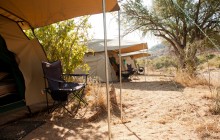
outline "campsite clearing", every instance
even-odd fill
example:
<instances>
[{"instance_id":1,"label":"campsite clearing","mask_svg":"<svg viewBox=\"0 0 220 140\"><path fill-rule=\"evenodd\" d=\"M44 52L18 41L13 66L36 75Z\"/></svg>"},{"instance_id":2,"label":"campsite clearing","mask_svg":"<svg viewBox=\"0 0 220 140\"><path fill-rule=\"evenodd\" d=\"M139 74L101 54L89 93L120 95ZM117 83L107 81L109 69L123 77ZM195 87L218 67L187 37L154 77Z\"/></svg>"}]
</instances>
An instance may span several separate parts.
<instances>
[{"instance_id":1,"label":"campsite clearing","mask_svg":"<svg viewBox=\"0 0 220 140\"><path fill-rule=\"evenodd\" d=\"M220 139L220 119L219 115L213 115L210 111L213 107L214 103L213 99L207 86L199 86L192 88L188 87L184 87L172 81L172 77L164 75L150 75L146 77L146 82L144 76L137 76L141 79L130 82L124 82L122 90L123 104L123 111L124 123L121 124L120 117L116 115L112 115L111 120L112 139L117 140L139 140L178 139L186 140L190 139L194 140L205 139ZM87 111L81 110L80 114L85 113L84 117L70 118L68 115L62 116L56 114L50 115L46 113L42 113L31 119L34 120L46 120L47 122L33 131L24 138L24 140L35 139L74 139L81 140L90 139L99 140L108 139L108 128L106 116L105 114L98 116L96 120L91 122L86 122L85 119L90 117L96 113L96 110L91 110L87 107ZM114 84L116 90L117 98L119 97L119 83Z\"/></svg>"}]
</instances>

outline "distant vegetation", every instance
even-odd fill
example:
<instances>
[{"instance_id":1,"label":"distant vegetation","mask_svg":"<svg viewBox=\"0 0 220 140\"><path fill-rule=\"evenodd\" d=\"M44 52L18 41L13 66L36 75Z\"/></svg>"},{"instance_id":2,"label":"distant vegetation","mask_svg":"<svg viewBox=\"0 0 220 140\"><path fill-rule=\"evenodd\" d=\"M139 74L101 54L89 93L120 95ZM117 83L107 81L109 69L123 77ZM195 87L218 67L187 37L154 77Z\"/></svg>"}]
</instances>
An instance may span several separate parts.
<instances>
[{"instance_id":1,"label":"distant vegetation","mask_svg":"<svg viewBox=\"0 0 220 140\"><path fill-rule=\"evenodd\" d=\"M150 68L152 70L169 70L167 69L173 70L177 70L178 68L178 62L172 51L169 48L162 44L158 44L149 49L149 51L148 52L152 55L146 59L146 63L149 69ZM220 68L220 51L218 54L218 50L216 51L209 52L209 49L206 50L208 51L204 51L203 49L203 53L199 54L196 55L196 64L197 70L204 70L209 68L212 69ZM143 60L139 60L138 62L140 65L144 65L144 61Z\"/></svg>"},{"instance_id":2,"label":"distant vegetation","mask_svg":"<svg viewBox=\"0 0 220 140\"><path fill-rule=\"evenodd\" d=\"M160 56L162 57L158 57L151 60L149 60L148 64L154 69L162 69L166 68L173 67L177 68L177 63L173 57L167 56Z\"/></svg>"},{"instance_id":3,"label":"distant vegetation","mask_svg":"<svg viewBox=\"0 0 220 140\"><path fill-rule=\"evenodd\" d=\"M122 3L123 16L124 22L121 22L127 27L125 35L136 30L140 31L145 35L149 32L153 33L155 36L159 37L169 43L173 50L176 56L175 60L177 60L178 70L183 71L189 73L192 77L197 76L195 72L197 67L197 52L202 48L219 47L220 39L219 28L220 30L220 1L218 0L166 0L154 0L151 7L146 6L143 0L128 0L124 3ZM163 66L168 66L165 64L157 64L158 68L160 68ZM167 60L162 63L169 63Z\"/></svg>"}]
</instances>

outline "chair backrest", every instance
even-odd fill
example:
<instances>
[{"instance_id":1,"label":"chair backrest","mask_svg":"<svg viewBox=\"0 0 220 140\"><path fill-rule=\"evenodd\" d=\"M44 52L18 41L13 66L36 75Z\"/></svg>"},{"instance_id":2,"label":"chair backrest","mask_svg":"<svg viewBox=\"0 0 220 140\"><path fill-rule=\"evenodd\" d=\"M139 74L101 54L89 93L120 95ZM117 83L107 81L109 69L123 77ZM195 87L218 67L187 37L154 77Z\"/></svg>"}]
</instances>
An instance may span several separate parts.
<instances>
[{"instance_id":1,"label":"chair backrest","mask_svg":"<svg viewBox=\"0 0 220 140\"><path fill-rule=\"evenodd\" d=\"M133 69L131 65L132 64L127 64L127 67L128 71L133 71Z\"/></svg>"},{"instance_id":2,"label":"chair backrest","mask_svg":"<svg viewBox=\"0 0 220 140\"><path fill-rule=\"evenodd\" d=\"M57 90L59 87L59 83L53 80L62 80L63 82L62 75L62 69L61 62L62 61L58 60L54 62L44 62L43 60L42 65L44 76L47 80L48 84L48 88L50 88L52 90Z\"/></svg>"}]
</instances>

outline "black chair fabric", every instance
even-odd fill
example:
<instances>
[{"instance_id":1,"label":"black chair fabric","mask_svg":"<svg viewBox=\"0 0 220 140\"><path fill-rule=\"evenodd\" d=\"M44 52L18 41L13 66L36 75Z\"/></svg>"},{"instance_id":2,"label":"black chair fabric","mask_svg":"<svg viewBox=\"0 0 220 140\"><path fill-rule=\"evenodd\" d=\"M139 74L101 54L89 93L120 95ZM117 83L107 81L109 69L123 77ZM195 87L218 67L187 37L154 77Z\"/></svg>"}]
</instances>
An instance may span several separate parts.
<instances>
[{"instance_id":1,"label":"black chair fabric","mask_svg":"<svg viewBox=\"0 0 220 140\"><path fill-rule=\"evenodd\" d=\"M84 90L86 85L87 79L87 75L85 74L65 74L65 76L84 76L85 78L85 82L81 83L72 82L68 82L63 79L62 67L61 62L62 61L58 60L54 62L42 62L42 66L44 74L44 78L45 78L47 82L45 84L46 88L45 89L46 93L49 93L54 101L57 102L59 102L61 105L65 105L61 102L68 102L68 97L71 93L73 96L73 98L77 98L80 105L80 102L87 104L85 100L83 98ZM63 106L70 114L71 111L66 108ZM48 97L47 99L47 104L48 102Z\"/></svg>"}]
</instances>

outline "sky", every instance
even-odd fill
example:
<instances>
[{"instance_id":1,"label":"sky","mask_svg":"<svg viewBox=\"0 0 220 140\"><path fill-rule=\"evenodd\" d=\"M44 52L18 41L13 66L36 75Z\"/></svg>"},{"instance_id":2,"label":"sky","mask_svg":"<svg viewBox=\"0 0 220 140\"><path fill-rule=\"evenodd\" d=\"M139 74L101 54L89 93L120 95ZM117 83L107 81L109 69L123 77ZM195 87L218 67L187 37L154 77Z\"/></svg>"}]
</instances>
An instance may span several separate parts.
<instances>
[{"instance_id":1,"label":"sky","mask_svg":"<svg viewBox=\"0 0 220 140\"><path fill-rule=\"evenodd\" d=\"M103 23L103 14L95 14L97 15L93 15L89 18L89 22L92 26L92 27L89 32L93 37L95 39L102 39L104 38ZM150 48L155 45L160 43L161 42L160 39L156 38L154 35L149 33L147 36L143 37L142 36L138 31L131 33L125 36L123 39L124 40L138 41L142 43L148 42L147 43L149 48ZM118 29L118 23L117 23L115 18L111 13L107 13L106 16L107 37L109 39L117 39L118 37L119 32ZM145 3L149 6L151 6L151 0L145 0ZM123 28L121 24L121 36L123 33ZM117 11L116 14L117 16Z\"/></svg>"}]
</instances>

